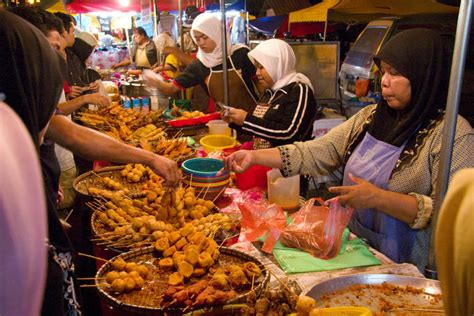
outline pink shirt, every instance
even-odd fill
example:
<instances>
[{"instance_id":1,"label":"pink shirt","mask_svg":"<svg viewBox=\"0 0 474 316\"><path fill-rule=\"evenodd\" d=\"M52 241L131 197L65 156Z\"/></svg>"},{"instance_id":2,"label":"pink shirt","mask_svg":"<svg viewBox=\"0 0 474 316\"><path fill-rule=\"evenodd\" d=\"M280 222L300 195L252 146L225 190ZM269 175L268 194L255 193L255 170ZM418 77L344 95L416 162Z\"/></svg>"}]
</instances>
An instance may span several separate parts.
<instances>
[{"instance_id":1,"label":"pink shirt","mask_svg":"<svg viewBox=\"0 0 474 316\"><path fill-rule=\"evenodd\" d=\"M47 215L43 184L38 155L33 142L24 124L15 112L4 103L0 101L0 248L0 315L5 316L14 315L35 316L40 314L47 267L47 250L45 241L47 237Z\"/></svg>"}]
</instances>

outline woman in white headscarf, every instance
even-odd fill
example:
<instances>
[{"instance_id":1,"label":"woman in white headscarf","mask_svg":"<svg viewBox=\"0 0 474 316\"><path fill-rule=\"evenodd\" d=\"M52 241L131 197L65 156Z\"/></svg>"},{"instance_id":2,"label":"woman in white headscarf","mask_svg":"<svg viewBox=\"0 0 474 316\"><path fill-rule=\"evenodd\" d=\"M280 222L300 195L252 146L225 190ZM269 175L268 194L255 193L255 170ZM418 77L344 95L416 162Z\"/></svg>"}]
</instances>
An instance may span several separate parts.
<instances>
[{"instance_id":1,"label":"woman in white headscarf","mask_svg":"<svg viewBox=\"0 0 474 316\"><path fill-rule=\"evenodd\" d=\"M223 51L221 37L221 31L222 27L220 19L214 15L207 13L203 13L197 17L193 22L191 31L191 35L198 47L197 60L188 65L182 74L175 78L174 82L165 82L151 76L144 76L149 85L156 87L163 93L173 95L181 89L192 87L197 85L201 85L215 101L224 101L222 58ZM257 95L252 79L255 75L255 67L249 59L247 55L249 49L243 45L231 45L229 34L227 32L227 52L229 57L227 62L228 68L229 96L229 106L244 109L251 112L255 108Z\"/></svg>"},{"instance_id":2,"label":"woman in white headscarf","mask_svg":"<svg viewBox=\"0 0 474 316\"><path fill-rule=\"evenodd\" d=\"M232 108L223 117L226 121L230 122L232 127L239 129L254 136L254 149L267 148L310 139L312 130L312 126L317 107L313 92L313 87L309 79L305 75L296 72L296 58L291 46L282 40L270 39L260 44L247 54L254 63L257 69L256 73L260 84L266 89L253 112Z\"/></svg>"}]
</instances>

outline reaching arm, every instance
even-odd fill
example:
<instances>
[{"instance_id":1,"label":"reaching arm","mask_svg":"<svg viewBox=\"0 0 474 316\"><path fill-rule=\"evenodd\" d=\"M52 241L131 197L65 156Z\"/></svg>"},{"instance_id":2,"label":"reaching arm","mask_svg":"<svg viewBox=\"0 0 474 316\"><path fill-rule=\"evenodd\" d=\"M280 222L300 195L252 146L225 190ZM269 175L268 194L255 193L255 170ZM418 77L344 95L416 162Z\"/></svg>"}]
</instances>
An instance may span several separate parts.
<instances>
[{"instance_id":1,"label":"reaching arm","mask_svg":"<svg viewBox=\"0 0 474 316\"><path fill-rule=\"evenodd\" d=\"M245 150L238 151L232 154L228 157L224 159L225 168L239 173L243 172L253 165L261 165L273 168L281 168L282 162L280 156L280 151L276 148L272 148L268 149L265 149L253 151L249 151Z\"/></svg>"},{"instance_id":2,"label":"reaching arm","mask_svg":"<svg viewBox=\"0 0 474 316\"><path fill-rule=\"evenodd\" d=\"M110 102L107 97L103 96L99 93L95 93L93 94L89 94L83 95L73 99L59 104L58 107L65 115L68 115L75 111L85 104L96 104L100 106L109 106Z\"/></svg>"},{"instance_id":3,"label":"reaching arm","mask_svg":"<svg viewBox=\"0 0 474 316\"><path fill-rule=\"evenodd\" d=\"M113 65L112 66L111 68L113 69L125 66L127 66L131 64L131 62L130 58L127 58L125 59L120 62Z\"/></svg>"},{"instance_id":4,"label":"reaching arm","mask_svg":"<svg viewBox=\"0 0 474 316\"><path fill-rule=\"evenodd\" d=\"M51 140L77 154L91 160L102 160L120 163L141 163L147 165L164 178L166 185L174 185L179 179L177 164L173 161L169 159L135 147L121 143L105 135L93 130L79 125L72 122L65 117L60 115L54 115L46 134Z\"/></svg>"},{"instance_id":5,"label":"reaching arm","mask_svg":"<svg viewBox=\"0 0 474 316\"><path fill-rule=\"evenodd\" d=\"M156 88L162 93L169 95L173 95L180 91L181 89L173 83L172 82L168 82L158 79L155 75L151 76L146 74L144 74L144 78L146 82L147 85Z\"/></svg>"}]
</instances>

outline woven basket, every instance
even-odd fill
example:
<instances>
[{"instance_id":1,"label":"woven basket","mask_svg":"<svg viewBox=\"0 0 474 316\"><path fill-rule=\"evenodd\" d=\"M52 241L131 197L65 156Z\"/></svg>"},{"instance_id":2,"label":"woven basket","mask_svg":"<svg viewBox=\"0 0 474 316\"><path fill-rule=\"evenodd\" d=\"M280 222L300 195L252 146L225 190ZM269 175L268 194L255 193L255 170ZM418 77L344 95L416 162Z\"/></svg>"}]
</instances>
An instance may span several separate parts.
<instances>
[{"instance_id":1,"label":"woven basket","mask_svg":"<svg viewBox=\"0 0 474 316\"><path fill-rule=\"evenodd\" d=\"M108 177L118 182L122 185L129 190L128 196L132 198L137 198L142 197L145 195L142 188L145 181L143 181L136 183L131 183L121 176L121 172L126 166L113 166L111 167L105 167L100 169L96 171L90 171L83 174L77 177L73 182L73 188L79 193L83 195L92 196L88 190L89 187L93 187L101 189L107 189L98 177Z\"/></svg>"},{"instance_id":2,"label":"woven basket","mask_svg":"<svg viewBox=\"0 0 474 316\"><path fill-rule=\"evenodd\" d=\"M103 277L111 270L111 262L107 262L97 271L95 282L99 295L106 303L122 312L127 312L128 315L183 315L182 309L164 309L160 307L154 307L129 304L123 302L105 291L103 287L104 281ZM262 271L262 277L257 281L255 281L254 292L258 297L267 284L270 278L270 274L264 266L262 262L256 258L252 256L237 250L224 247L220 247L220 252L229 256L240 258L244 261L250 261L256 263ZM215 311L217 315L226 315L219 312L227 309L228 312L233 309L242 308L234 304L245 303L247 298L254 293L250 290L228 301L226 305L207 309L202 309L194 312L206 311L202 314ZM125 253L118 256L115 259L122 257L125 261L145 255L142 260L151 259L154 251L154 246L145 248Z\"/></svg>"}]
</instances>

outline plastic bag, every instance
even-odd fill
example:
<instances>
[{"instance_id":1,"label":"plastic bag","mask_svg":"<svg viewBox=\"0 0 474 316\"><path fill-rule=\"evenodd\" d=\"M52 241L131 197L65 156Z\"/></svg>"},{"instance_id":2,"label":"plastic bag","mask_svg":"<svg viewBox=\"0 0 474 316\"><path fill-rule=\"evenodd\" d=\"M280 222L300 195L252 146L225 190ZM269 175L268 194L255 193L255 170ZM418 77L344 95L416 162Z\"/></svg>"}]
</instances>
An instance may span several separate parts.
<instances>
[{"instance_id":1,"label":"plastic bag","mask_svg":"<svg viewBox=\"0 0 474 316\"><path fill-rule=\"evenodd\" d=\"M341 246L342 240L342 234L351 217L353 209L342 207L339 203L337 199L332 199L326 202L330 207L326 206L323 200L319 198L314 198L306 202L300 210L291 216L292 221L281 234L280 240L285 246L298 248L308 252L313 256L324 259L329 259L337 255Z\"/></svg>"},{"instance_id":2,"label":"plastic bag","mask_svg":"<svg viewBox=\"0 0 474 316\"><path fill-rule=\"evenodd\" d=\"M278 239L280 232L284 230L286 225L286 220L285 215L281 207L275 204L262 203L258 204L250 202L240 203L239 206L242 216L241 225L241 231L239 239L239 242L246 242L244 241L253 242L263 236L267 236L267 237L261 249L267 253L271 253Z\"/></svg>"}]
</instances>

